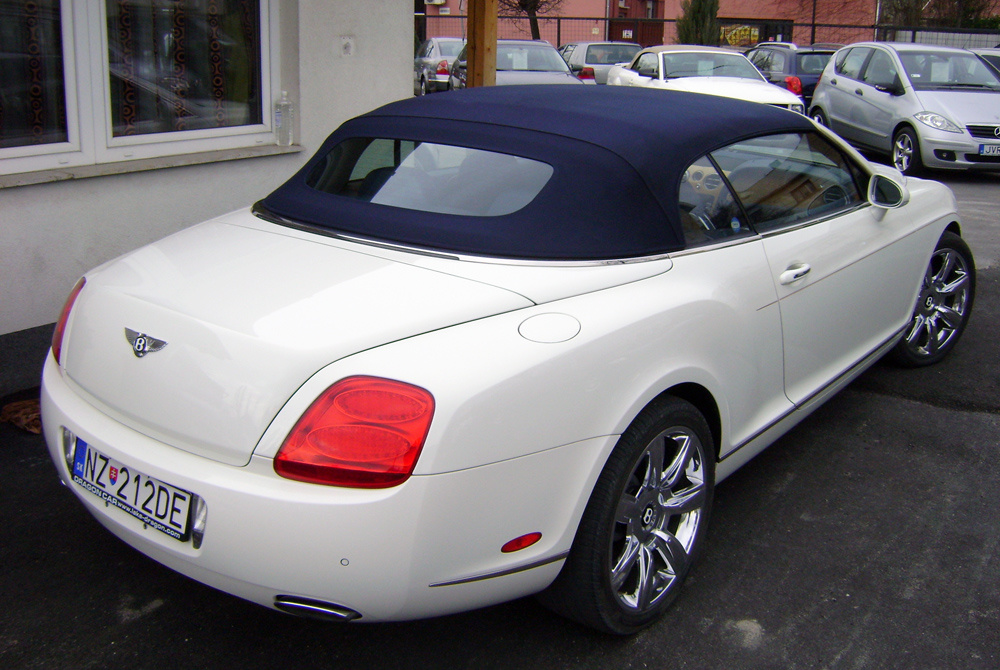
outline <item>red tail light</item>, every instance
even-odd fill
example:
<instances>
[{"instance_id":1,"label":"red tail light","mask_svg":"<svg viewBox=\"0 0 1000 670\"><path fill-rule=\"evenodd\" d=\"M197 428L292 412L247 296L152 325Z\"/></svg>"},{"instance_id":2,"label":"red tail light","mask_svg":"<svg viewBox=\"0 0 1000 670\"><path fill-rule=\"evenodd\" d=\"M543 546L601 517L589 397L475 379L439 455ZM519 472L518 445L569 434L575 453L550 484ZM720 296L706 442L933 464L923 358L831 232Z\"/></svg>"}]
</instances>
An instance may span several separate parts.
<instances>
[{"instance_id":1,"label":"red tail light","mask_svg":"<svg viewBox=\"0 0 1000 670\"><path fill-rule=\"evenodd\" d=\"M64 333L66 325L74 304L79 294L83 288L86 282L85 278L80 278L71 291L63 307L54 331L51 348L57 364L61 363L61 351Z\"/></svg>"},{"instance_id":2,"label":"red tail light","mask_svg":"<svg viewBox=\"0 0 1000 670\"><path fill-rule=\"evenodd\" d=\"M582 80L595 80L595 72L593 68L589 67L584 67L577 73L577 77Z\"/></svg>"},{"instance_id":3,"label":"red tail light","mask_svg":"<svg viewBox=\"0 0 1000 670\"><path fill-rule=\"evenodd\" d=\"M446 60L442 60L437 64L437 68L436 73L439 75L448 75L450 71L449 66Z\"/></svg>"},{"instance_id":4,"label":"red tail light","mask_svg":"<svg viewBox=\"0 0 1000 670\"><path fill-rule=\"evenodd\" d=\"M801 95L803 90L801 81L798 77L794 76L789 76L785 78L786 88L793 93L797 95Z\"/></svg>"},{"instance_id":5,"label":"red tail light","mask_svg":"<svg viewBox=\"0 0 1000 670\"><path fill-rule=\"evenodd\" d=\"M327 389L301 417L275 456L274 467L277 473L286 478L313 483L358 488L386 488L402 484L412 473L428 432L434 410L434 397L424 389L401 382L379 378L358 376L346 378Z\"/></svg>"}]
</instances>

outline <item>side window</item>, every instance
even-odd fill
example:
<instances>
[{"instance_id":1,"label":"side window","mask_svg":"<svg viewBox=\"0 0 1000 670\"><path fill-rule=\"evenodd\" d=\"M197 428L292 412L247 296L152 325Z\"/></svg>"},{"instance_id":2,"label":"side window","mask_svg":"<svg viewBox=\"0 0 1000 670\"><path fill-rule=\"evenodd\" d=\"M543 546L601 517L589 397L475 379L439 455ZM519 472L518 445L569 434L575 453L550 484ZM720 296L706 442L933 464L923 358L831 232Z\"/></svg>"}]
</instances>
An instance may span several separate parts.
<instances>
[{"instance_id":1,"label":"side window","mask_svg":"<svg viewBox=\"0 0 1000 670\"><path fill-rule=\"evenodd\" d=\"M636 71L643 72L650 72L658 74L659 70L658 65L658 54L654 53L644 53L636 60L634 68Z\"/></svg>"},{"instance_id":2,"label":"side window","mask_svg":"<svg viewBox=\"0 0 1000 670\"><path fill-rule=\"evenodd\" d=\"M787 58L787 53L776 51L772 53L772 58L769 64L769 71L778 72L784 72Z\"/></svg>"},{"instance_id":3,"label":"side window","mask_svg":"<svg viewBox=\"0 0 1000 670\"><path fill-rule=\"evenodd\" d=\"M854 79L859 79L861 70L872 49L867 47L854 48L838 53L835 66L835 73Z\"/></svg>"},{"instance_id":4,"label":"side window","mask_svg":"<svg viewBox=\"0 0 1000 670\"><path fill-rule=\"evenodd\" d=\"M712 153L711 157L723 170L750 220L750 224L760 233L831 215L836 212L853 208L865 202L858 184L860 173L843 154L821 135L814 133L788 133L757 138L728 146Z\"/></svg>"},{"instance_id":5,"label":"side window","mask_svg":"<svg viewBox=\"0 0 1000 670\"><path fill-rule=\"evenodd\" d=\"M880 50L876 50L865 69L863 77L864 82L874 87L887 88L892 87L898 78L897 69L891 57L885 52Z\"/></svg>"},{"instance_id":6,"label":"side window","mask_svg":"<svg viewBox=\"0 0 1000 670\"><path fill-rule=\"evenodd\" d=\"M752 231L746 223L727 185L710 159L705 155L687 168L683 176L679 189L678 198L680 209L680 219L687 248L704 245L743 235L751 235Z\"/></svg>"}]
</instances>

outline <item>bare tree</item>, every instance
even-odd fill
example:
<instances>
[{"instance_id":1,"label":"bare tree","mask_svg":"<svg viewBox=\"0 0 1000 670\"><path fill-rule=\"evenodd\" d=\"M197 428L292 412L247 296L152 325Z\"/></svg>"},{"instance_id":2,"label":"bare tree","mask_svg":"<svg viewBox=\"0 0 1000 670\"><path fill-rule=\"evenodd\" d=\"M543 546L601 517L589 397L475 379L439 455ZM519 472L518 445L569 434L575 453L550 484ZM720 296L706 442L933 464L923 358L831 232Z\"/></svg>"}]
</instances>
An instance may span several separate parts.
<instances>
[{"instance_id":1,"label":"bare tree","mask_svg":"<svg viewBox=\"0 0 1000 670\"><path fill-rule=\"evenodd\" d=\"M902 26L970 27L978 21L992 16L997 8L997 0L884 0L882 22Z\"/></svg>"},{"instance_id":2,"label":"bare tree","mask_svg":"<svg viewBox=\"0 0 1000 670\"><path fill-rule=\"evenodd\" d=\"M528 16L532 39L540 39L541 35L538 20L539 15L557 12L563 4L563 0L497 0L500 15Z\"/></svg>"}]
</instances>

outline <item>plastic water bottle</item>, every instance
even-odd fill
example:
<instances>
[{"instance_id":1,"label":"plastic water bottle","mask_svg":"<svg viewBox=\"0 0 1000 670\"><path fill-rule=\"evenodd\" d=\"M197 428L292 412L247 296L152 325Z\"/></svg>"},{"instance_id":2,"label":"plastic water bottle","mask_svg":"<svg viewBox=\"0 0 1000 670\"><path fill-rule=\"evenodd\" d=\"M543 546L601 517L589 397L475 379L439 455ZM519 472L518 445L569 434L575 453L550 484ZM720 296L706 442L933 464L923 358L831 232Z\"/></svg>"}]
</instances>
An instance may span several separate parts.
<instances>
[{"instance_id":1,"label":"plastic water bottle","mask_svg":"<svg viewBox=\"0 0 1000 670\"><path fill-rule=\"evenodd\" d=\"M286 91L282 91L281 99L275 103L274 110L274 120L276 144L280 146L290 146L293 142L293 126L294 116L293 103L289 99Z\"/></svg>"}]
</instances>

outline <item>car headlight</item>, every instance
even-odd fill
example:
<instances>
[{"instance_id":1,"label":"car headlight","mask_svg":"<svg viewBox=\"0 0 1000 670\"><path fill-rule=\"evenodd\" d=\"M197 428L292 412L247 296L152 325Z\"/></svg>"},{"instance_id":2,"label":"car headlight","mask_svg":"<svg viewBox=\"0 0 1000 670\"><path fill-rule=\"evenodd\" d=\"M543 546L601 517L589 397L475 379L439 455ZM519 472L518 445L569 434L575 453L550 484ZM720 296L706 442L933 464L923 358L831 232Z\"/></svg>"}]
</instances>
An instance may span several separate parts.
<instances>
[{"instance_id":1,"label":"car headlight","mask_svg":"<svg viewBox=\"0 0 1000 670\"><path fill-rule=\"evenodd\" d=\"M947 132L958 133L964 132L961 128L946 117L940 114L932 112L924 111L913 115L917 120L933 128Z\"/></svg>"},{"instance_id":2,"label":"car headlight","mask_svg":"<svg viewBox=\"0 0 1000 670\"><path fill-rule=\"evenodd\" d=\"M805 115L805 109L804 105L794 104L790 105L789 109L794 112Z\"/></svg>"}]
</instances>

